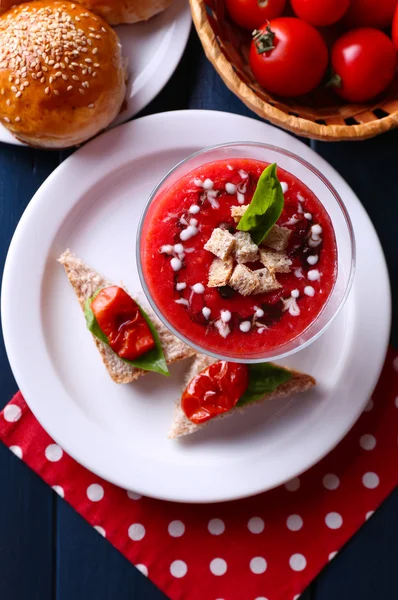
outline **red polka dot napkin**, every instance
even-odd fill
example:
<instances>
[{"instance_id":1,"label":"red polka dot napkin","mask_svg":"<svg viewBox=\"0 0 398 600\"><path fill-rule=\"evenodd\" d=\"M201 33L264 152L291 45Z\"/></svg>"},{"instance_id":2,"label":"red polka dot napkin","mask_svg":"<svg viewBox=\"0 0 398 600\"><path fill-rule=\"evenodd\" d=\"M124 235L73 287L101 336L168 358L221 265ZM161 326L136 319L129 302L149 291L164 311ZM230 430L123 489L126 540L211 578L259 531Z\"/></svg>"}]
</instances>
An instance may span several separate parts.
<instances>
[{"instance_id":1,"label":"red polka dot napkin","mask_svg":"<svg viewBox=\"0 0 398 600\"><path fill-rule=\"evenodd\" d=\"M398 354L390 350L377 388L359 420L340 445L312 469L275 490L245 500L213 505L188 505L157 501L117 487L101 479L81 466L65 453L46 433L32 414L19 392L0 415L0 437L16 456L22 459L85 518L99 533L106 538L173 600L294 600L317 574L371 515L397 484L398 434Z\"/></svg>"}]
</instances>

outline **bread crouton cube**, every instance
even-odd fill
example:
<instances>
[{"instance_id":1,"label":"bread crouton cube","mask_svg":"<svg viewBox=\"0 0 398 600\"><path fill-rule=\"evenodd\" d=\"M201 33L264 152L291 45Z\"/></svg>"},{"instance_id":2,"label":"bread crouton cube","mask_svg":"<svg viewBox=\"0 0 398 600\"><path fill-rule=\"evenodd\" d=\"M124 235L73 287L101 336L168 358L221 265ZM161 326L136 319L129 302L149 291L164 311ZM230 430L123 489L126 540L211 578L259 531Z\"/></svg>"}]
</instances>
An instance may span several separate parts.
<instances>
[{"instance_id":1,"label":"bread crouton cube","mask_svg":"<svg viewBox=\"0 0 398 600\"><path fill-rule=\"evenodd\" d=\"M288 228L281 227L275 224L271 229L269 233L263 242L264 245L274 250L282 252L285 251L291 234L291 232Z\"/></svg>"},{"instance_id":2,"label":"bread crouton cube","mask_svg":"<svg viewBox=\"0 0 398 600\"><path fill-rule=\"evenodd\" d=\"M262 269L258 270L253 273L256 279L256 286L252 293L257 294L268 293L276 290L281 288L282 286L277 280L273 274L265 267Z\"/></svg>"},{"instance_id":3,"label":"bread crouton cube","mask_svg":"<svg viewBox=\"0 0 398 600\"><path fill-rule=\"evenodd\" d=\"M238 264L235 268L229 281L229 286L231 287L244 296L247 296L253 293L259 283L258 279L255 276L254 272L242 264Z\"/></svg>"},{"instance_id":4,"label":"bread crouton cube","mask_svg":"<svg viewBox=\"0 0 398 600\"><path fill-rule=\"evenodd\" d=\"M234 234L235 242L235 258L238 263L246 263L255 262L258 258L258 246L253 242L249 233L247 232L239 231Z\"/></svg>"},{"instance_id":5,"label":"bread crouton cube","mask_svg":"<svg viewBox=\"0 0 398 600\"><path fill-rule=\"evenodd\" d=\"M209 272L208 287L219 287L227 285L229 281L232 274L234 261L232 257L230 257L225 260L222 260L218 258L214 259L210 267Z\"/></svg>"},{"instance_id":6,"label":"bread crouton cube","mask_svg":"<svg viewBox=\"0 0 398 600\"><path fill-rule=\"evenodd\" d=\"M232 206L231 209L231 215L237 223L239 222L241 218L245 213L249 205L240 205L238 206Z\"/></svg>"},{"instance_id":7,"label":"bread crouton cube","mask_svg":"<svg viewBox=\"0 0 398 600\"><path fill-rule=\"evenodd\" d=\"M259 258L260 262L272 273L286 273L290 272L290 267L292 262L285 253L274 252L270 250L260 249Z\"/></svg>"},{"instance_id":8,"label":"bread crouton cube","mask_svg":"<svg viewBox=\"0 0 398 600\"><path fill-rule=\"evenodd\" d=\"M211 236L204 246L204 249L209 251L222 260L226 260L231 254L235 247L236 241L233 235L227 230L217 228L212 231Z\"/></svg>"}]
</instances>

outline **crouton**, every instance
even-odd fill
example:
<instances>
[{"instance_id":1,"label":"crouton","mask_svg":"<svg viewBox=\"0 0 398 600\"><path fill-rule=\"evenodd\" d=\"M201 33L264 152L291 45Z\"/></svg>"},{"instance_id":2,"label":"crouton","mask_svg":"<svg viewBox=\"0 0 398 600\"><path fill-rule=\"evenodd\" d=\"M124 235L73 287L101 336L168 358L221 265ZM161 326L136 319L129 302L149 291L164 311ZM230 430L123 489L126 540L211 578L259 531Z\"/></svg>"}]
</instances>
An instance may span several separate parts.
<instances>
[{"instance_id":1,"label":"crouton","mask_svg":"<svg viewBox=\"0 0 398 600\"><path fill-rule=\"evenodd\" d=\"M222 260L226 260L231 254L235 247L236 241L233 235L229 231L218 228L215 228L212 233L211 236L204 246L204 249L209 251Z\"/></svg>"},{"instance_id":2,"label":"crouton","mask_svg":"<svg viewBox=\"0 0 398 600\"><path fill-rule=\"evenodd\" d=\"M231 215L237 223L239 222L242 217L245 213L249 205L241 205L239 206L232 206L231 209Z\"/></svg>"},{"instance_id":3,"label":"crouton","mask_svg":"<svg viewBox=\"0 0 398 600\"><path fill-rule=\"evenodd\" d=\"M282 286L277 280L273 274L265 267L264 268L253 272L256 282L256 286L252 293L255 294L270 293L268 292L274 291L281 288Z\"/></svg>"},{"instance_id":4,"label":"crouton","mask_svg":"<svg viewBox=\"0 0 398 600\"><path fill-rule=\"evenodd\" d=\"M221 260L218 258L214 259L211 265L209 270L209 274L208 287L219 287L227 285L229 281L232 274L234 261L232 257L230 257L225 260Z\"/></svg>"},{"instance_id":5,"label":"crouton","mask_svg":"<svg viewBox=\"0 0 398 600\"><path fill-rule=\"evenodd\" d=\"M247 232L239 231L234 234L235 242L235 258L238 263L246 263L255 262L258 258L258 246L253 242L249 233Z\"/></svg>"},{"instance_id":6,"label":"crouton","mask_svg":"<svg viewBox=\"0 0 398 600\"><path fill-rule=\"evenodd\" d=\"M247 296L253 293L256 288L259 284L259 280L255 276L254 272L245 266L240 264L238 264L235 268L231 277L229 281L229 285L243 296Z\"/></svg>"},{"instance_id":7,"label":"crouton","mask_svg":"<svg viewBox=\"0 0 398 600\"><path fill-rule=\"evenodd\" d=\"M290 268L292 261L288 258L286 254L281 253L263 249L260 249L259 258L260 262L272 273L286 273L290 272Z\"/></svg>"},{"instance_id":8,"label":"crouton","mask_svg":"<svg viewBox=\"0 0 398 600\"><path fill-rule=\"evenodd\" d=\"M286 249L291 233L289 229L279 226L275 224L271 229L269 233L263 242L264 245L278 251L282 252Z\"/></svg>"}]
</instances>

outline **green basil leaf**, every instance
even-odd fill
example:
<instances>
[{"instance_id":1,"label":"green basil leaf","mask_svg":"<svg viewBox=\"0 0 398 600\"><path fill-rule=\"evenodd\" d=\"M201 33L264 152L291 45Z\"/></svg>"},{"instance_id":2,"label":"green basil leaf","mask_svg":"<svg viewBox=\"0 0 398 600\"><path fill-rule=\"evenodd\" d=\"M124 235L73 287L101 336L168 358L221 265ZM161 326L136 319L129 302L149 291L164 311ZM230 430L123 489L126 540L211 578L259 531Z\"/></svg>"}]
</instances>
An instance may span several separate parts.
<instances>
[{"instance_id":1,"label":"green basil leaf","mask_svg":"<svg viewBox=\"0 0 398 600\"><path fill-rule=\"evenodd\" d=\"M166 376L170 375L167 365L160 339L156 329L146 312L139 306L141 314L147 323L155 340L155 347L151 350L142 355L133 361L127 360L120 357L125 362L133 366L144 370L156 372ZM107 345L109 345L108 339L99 326L91 307L92 302L101 290L99 288L92 297L87 299L85 304L84 311L87 327L91 333Z\"/></svg>"},{"instance_id":2,"label":"green basil leaf","mask_svg":"<svg viewBox=\"0 0 398 600\"><path fill-rule=\"evenodd\" d=\"M249 232L254 243L258 246L264 240L281 215L284 205L284 198L280 182L276 174L276 163L273 163L264 170L259 179L255 192L247 210L241 218L237 226L237 230Z\"/></svg>"},{"instance_id":3,"label":"green basil leaf","mask_svg":"<svg viewBox=\"0 0 398 600\"><path fill-rule=\"evenodd\" d=\"M291 372L284 368L270 363L261 363L248 365L249 373L249 384L247 389L238 402L236 406L242 406L261 399L267 394L272 392L277 389L280 385L290 380L293 376Z\"/></svg>"}]
</instances>

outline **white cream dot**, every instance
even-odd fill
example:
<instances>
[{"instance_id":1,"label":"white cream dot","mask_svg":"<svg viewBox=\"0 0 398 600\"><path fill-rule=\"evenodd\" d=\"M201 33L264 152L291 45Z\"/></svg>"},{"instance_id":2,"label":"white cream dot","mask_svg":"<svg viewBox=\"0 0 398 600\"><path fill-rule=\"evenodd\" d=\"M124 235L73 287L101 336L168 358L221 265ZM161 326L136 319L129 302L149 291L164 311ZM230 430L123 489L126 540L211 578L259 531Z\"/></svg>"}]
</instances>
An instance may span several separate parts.
<instances>
[{"instance_id":1,"label":"white cream dot","mask_svg":"<svg viewBox=\"0 0 398 600\"><path fill-rule=\"evenodd\" d=\"M308 280L312 281L316 281L320 279L320 274L319 270L315 269L308 271L307 276Z\"/></svg>"},{"instance_id":2,"label":"white cream dot","mask_svg":"<svg viewBox=\"0 0 398 600\"><path fill-rule=\"evenodd\" d=\"M142 564L138 564L134 566L145 576L148 576L148 569L146 565Z\"/></svg>"},{"instance_id":3,"label":"white cream dot","mask_svg":"<svg viewBox=\"0 0 398 600\"><path fill-rule=\"evenodd\" d=\"M175 272L181 269L182 267L182 261L179 259L175 257L173 257L170 262L172 268Z\"/></svg>"},{"instance_id":4,"label":"white cream dot","mask_svg":"<svg viewBox=\"0 0 398 600\"><path fill-rule=\"evenodd\" d=\"M102 486L98 484L91 484L87 489L87 496L91 501L96 502L101 500L104 496L104 490Z\"/></svg>"},{"instance_id":5,"label":"white cream dot","mask_svg":"<svg viewBox=\"0 0 398 600\"><path fill-rule=\"evenodd\" d=\"M364 412L368 412L372 410L374 406L374 402L372 398L370 398L367 404L364 409ZM398 408L398 405L397 406Z\"/></svg>"},{"instance_id":6,"label":"white cream dot","mask_svg":"<svg viewBox=\"0 0 398 600\"><path fill-rule=\"evenodd\" d=\"M301 571L305 569L307 564L306 558L302 554L298 553L296 553L291 556L289 560L289 564L292 570L297 571Z\"/></svg>"},{"instance_id":7,"label":"white cream dot","mask_svg":"<svg viewBox=\"0 0 398 600\"><path fill-rule=\"evenodd\" d=\"M182 244L178 243L179 244L175 244L173 248L175 253L180 254L184 252L184 246Z\"/></svg>"},{"instance_id":8,"label":"white cream dot","mask_svg":"<svg viewBox=\"0 0 398 600\"><path fill-rule=\"evenodd\" d=\"M323 486L328 490L333 491L331 490L336 490L339 486L340 485L340 481L338 477L334 474L326 474L323 478Z\"/></svg>"},{"instance_id":9,"label":"white cream dot","mask_svg":"<svg viewBox=\"0 0 398 600\"><path fill-rule=\"evenodd\" d=\"M170 568L170 574L177 578L181 578L185 576L188 570L187 564L184 561L180 560L176 560L171 563Z\"/></svg>"},{"instance_id":10,"label":"white cream dot","mask_svg":"<svg viewBox=\"0 0 398 600\"><path fill-rule=\"evenodd\" d=\"M283 194L287 192L288 191L288 187L289 187L287 183L285 182L280 182Z\"/></svg>"},{"instance_id":11,"label":"white cream dot","mask_svg":"<svg viewBox=\"0 0 398 600\"><path fill-rule=\"evenodd\" d=\"M128 490L127 492L127 496L131 499L134 500L138 500L142 498L142 495L139 494L133 491Z\"/></svg>"},{"instance_id":12,"label":"white cream dot","mask_svg":"<svg viewBox=\"0 0 398 600\"><path fill-rule=\"evenodd\" d=\"M376 439L373 435L369 434L365 434L363 435L362 435L359 442L361 447L365 450L369 451L374 449L376 445Z\"/></svg>"},{"instance_id":13,"label":"white cream dot","mask_svg":"<svg viewBox=\"0 0 398 600\"><path fill-rule=\"evenodd\" d=\"M236 193L237 189L237 186L229 182L228 181L225 185L226 192L231 195Z\"/></svg>"},{"instance_id":14,"label":"white cream dot","mask_svg":"<svg viewBox=\"0 0 398 600\"><path fill-rule=\"evenodd\" d=\"M265 525L263 520L259 517L252 517L248 522L247 526L250 532L254 534L259 534L263 532Z\"/></svg>"},{"instance_id":15,"label":"white cream dot","mask_svg":"<svg viewBox=\"0 0 398 600\"><path fill-rule=\"evenodd\" d=\"M299 531L303 526L303 519L298 515L290 515L287 519L286 524L288 529L292 531Z\"/></svg>"},{"instance_id":16,"label":"white cream dot","mask_svg":"<svg viewBox=\"0 0 398 600\"><path fill-rule=\"evenodd\" d=\"M202 313L205 318L205 319L209 319L209 318L211 314L211 309L207 307L203 307L202 309Z\"/></svg>"},{"instance_id":17,"label":"white cream dot","mask_svg":"<svg viewBox=\"0 0 398 600\"><path fill-rule=\"evenodd\" d=\"M336 551L332 552L331 552L328 557L329 562L330 561L339 553Z\"/></svg>"},{"instance_id":18,"label":"white cream dot","mask_svg":"<svg viewBox=\"0 0 398 600\"><path fill-rule=\"evenodd\" d=\"M362 480L364 486L369 489L373 489L376 488L379 484L379 478L377 474L373 472L368 472L363 475Z\"/></svg>"},{"instance_id":19,"label":"white cream dot","mask_svg":"<svg viewBox=\"0 0 398 600\"><path fill-rule=\"evenodd\" d=\"M217 536L222 534L225 530L225 526L224 522L220 519L218 518L214 518L209 521L208 525L208 529L211 534Z\"/></svg>"},{"instance_id":20,"label":"white cream dot","mask_svg":"<svg viewBox=\"0 0 398 600\"><path fill-rule=\"evenodd\" d=\"M398 356L394 358L393 362L393 366L396 372L397 371L398 373Z\"/></svg>"},{"instance_id":21,"label":"white cream dot","mask_svg":"<svg viewBox=\"0 0 398 600\"><path fill-rule=\"evenodd\" d=\"M318 224L314 224L311 228L311 232L316 236L317 236L321 235L322 231L323 231L321 226Z\"/></svg>"},{"instance_id":22,"label":"white cream dot","mask_svg":"<svg viewBox=\"0 0 398 600\"><path fill-rule=\"evenodd\" d=\"M64 490L61 486L57 485L55 485L51 488L62 498L64 498Z\"/></svg>"},{"instance_id":23,"label":"white cream dot","mask_svg":"<svg viewBox=\"0 0 398 600\"><path fill-rule=\"evenodd\" d=\"M51 444L46 447L45 452L45 457L51 462L57 462L62 458L63 454L63 450L56 444Z\"/></svg>"},{"instance_id":24,"label":"white cream dot","mask_svg":"<svg viewBox=\"0 0 398 600\"><path fill-rule=\"evenodd\" d=\"M212 190L214 186L214 182L211 179L207 178L203 183L202 187L207 190Z\"/></svg>"},{"instance_id":25,"label":"white cream dot","mask_svg":"<svg viewBox=\"0 0 398 600\"><path fill-rule=\"evenodd\" d=\"M250 560L250 570L255 574L261 574L265 572L267 568L267 564L266 560L262 557L255 557Z\"/></svg>"},{"instance_id":26,"label":"white cream dot","mask_svg":"<svg viewBox=\"0 0 398 600\"><path fill-rule=\"evenodd\" d=\"M296 477L285 483L285 488L289 491L297 491L300 487L300 479L297 477Z\"/></svg>"},{"instance_id":27,"label":"white cream dot","mask_svg":"<svg viewBox=\"0 0 398 600\"><path fill-rule=\"evenodd\" d=\"M131 540L135 541L139 541L144 538L146 532L145 528L142 524L138 523L133 523L135 524L130 525L128 529L128 535Z\"/></svg>"},{"instance_id":28,"label":"white cream dot","mask_svg":"<svg viewBox=\"0 0 398 600\"><path fill-rule=\"evenodd\" d=\"M308 212L306 212L305 214L304 212L304 217L308 220L312 220L312 214Z\"/></svg>"},{"instance_id":29,"label":"white cream dot","mask_svg":"<svg viewBox=\"0 0 398 600\"><path fill-rule=\"evenodd\" d=\"M20 408L20 407L15 404L10 404L5 407L3 412L4 418L6 421L11 422L15 422L19 420L21 416L22 412Z\"/></svg>"},{"instance_id":30,"label":"white cream dot","mask_svg":"<svg viewBox=\"0 0 398 600\"><path fill-rule=\"evenodd\" d=\"M200 209L201 208L197 205L193 204L194 205L191 205L189 209L189 213L194 214L195 214L199 213Z\"/></svg>"},{"instance_id":31,"label":"white cream dot","mask_svg":"<svg viewBox=\"0 0 398 600\"><path fill-rule=\"evenodd\" d=\"M316 255L311 255L307 257L307 261L309 265L313 266L314 265L318 263L319 257Z\"/></svg>"},{"instance_id":32,"label":"white cream dot","mask_svg":"<svg viewBox=\"0 0 398 600\"><path fill-rule=\"evenodd\" d=\"M291 292L291 297L297 299L299 296L299 290L297 289L293 289Z\"/></svg>"},{"instance_id":33,"label":"white cream dot","mask_svg":"<svg viewBox=\"0 0 398 600\"><path fill-rule=\"evenodd\" d=\"M106 533L104 528L100 526L96 525L95 524L94 528L98 533L104 537L106 537Z\"/></svg>"},{"instance_id":34,"label":"white cream dot","mask_svg":"<svg viewBox=\"0 0 398 600\"><path fill-rule=\"evenodd\" d=\"M177 291L181 291L185 289L187 286L186 282L178 282L176 285L176 289Z\"/></svg>"},{"instance_id":35,"label":"white cream dot","mask_svg":"<svg viewBox=\"0 0 398 600\"><path fill-rule=\"evenodd\" d=\"M337 529L341 527L343 523L343 520L340 514L336 512L331 512L326 515L325 520L326 525L331 529Z\"/></svg>"},{"instance_id":36,"label":"white cream dot","mask_svg":"<svg viewBox=\"0 0 398 600\"><path fill-rule=\"evenodd\" d=\"M214 558L210 563L210 570L213 574L217 576L221 576L225 574L227 570L227 564L225 560L221 558Z\"/></svg>"},{"instance_id":37,"label":"white cream dot","mask_svg":"<svg viewBox=\"0 0 398 600\"><path fill-rule=\"evenodd\" d=\"M375 511L372 510L372 511L367 512L365 516L366 521L367 520L373 515Z\"/></svg>"},{"instance_id":38,"label":"white cream dot","mask_svg":"<svg viewBox=\"0 0 398 600\"><path fill-rule=\"evenodd\" d=\"M251 324L250 321L242 321L244 322L240 323L239 327L242 332L247 333L249 332L251 328Z\"/></svg>"},{"instance_id":39,"label":"white cream dot","mask_svg":"<svg viewBox=\"0 0 398 600\"><path fill-rule=\"evenodd\" d=\"M197 283L193 285L192 288L193 291L198 294L202 294L205 292L205 288L203 284L201 283Z\"/></svg>"},{"instance_id":40,"label":"white cream dot","mask_svg":"<svg viewBox=\"0 0 398 600\"><path fill-rule=\"evenodd\" d=\"M19 446L13 445L14 446L10 446L9 448L13 454L19 458L20 459L22 459L23 454L22 450Z\"/></svg>"},{"instance_id":41,"label":"white cream dot","mask_svg":"<svg viewBox=\"0 0 398 600\"><path fill-rule=\"evenodd\" d=\"M184 534L185 530L185 526L183 522L178 520L173 520L175 521L170 522L168 526L168 532L170 536L175 537L175 538L180 537Z\"/></svg>"},{"instance_id":42,"label":"white cream dot","mask_svg":"<svg viewBox=\"0 0 398 600\"><path fill-rule=\"evenodd\" d=\"M305 286L304 290L304 294L310 297L313 297L315 294L315 289L311 286Z\"/></svg>"}]
</instances>

